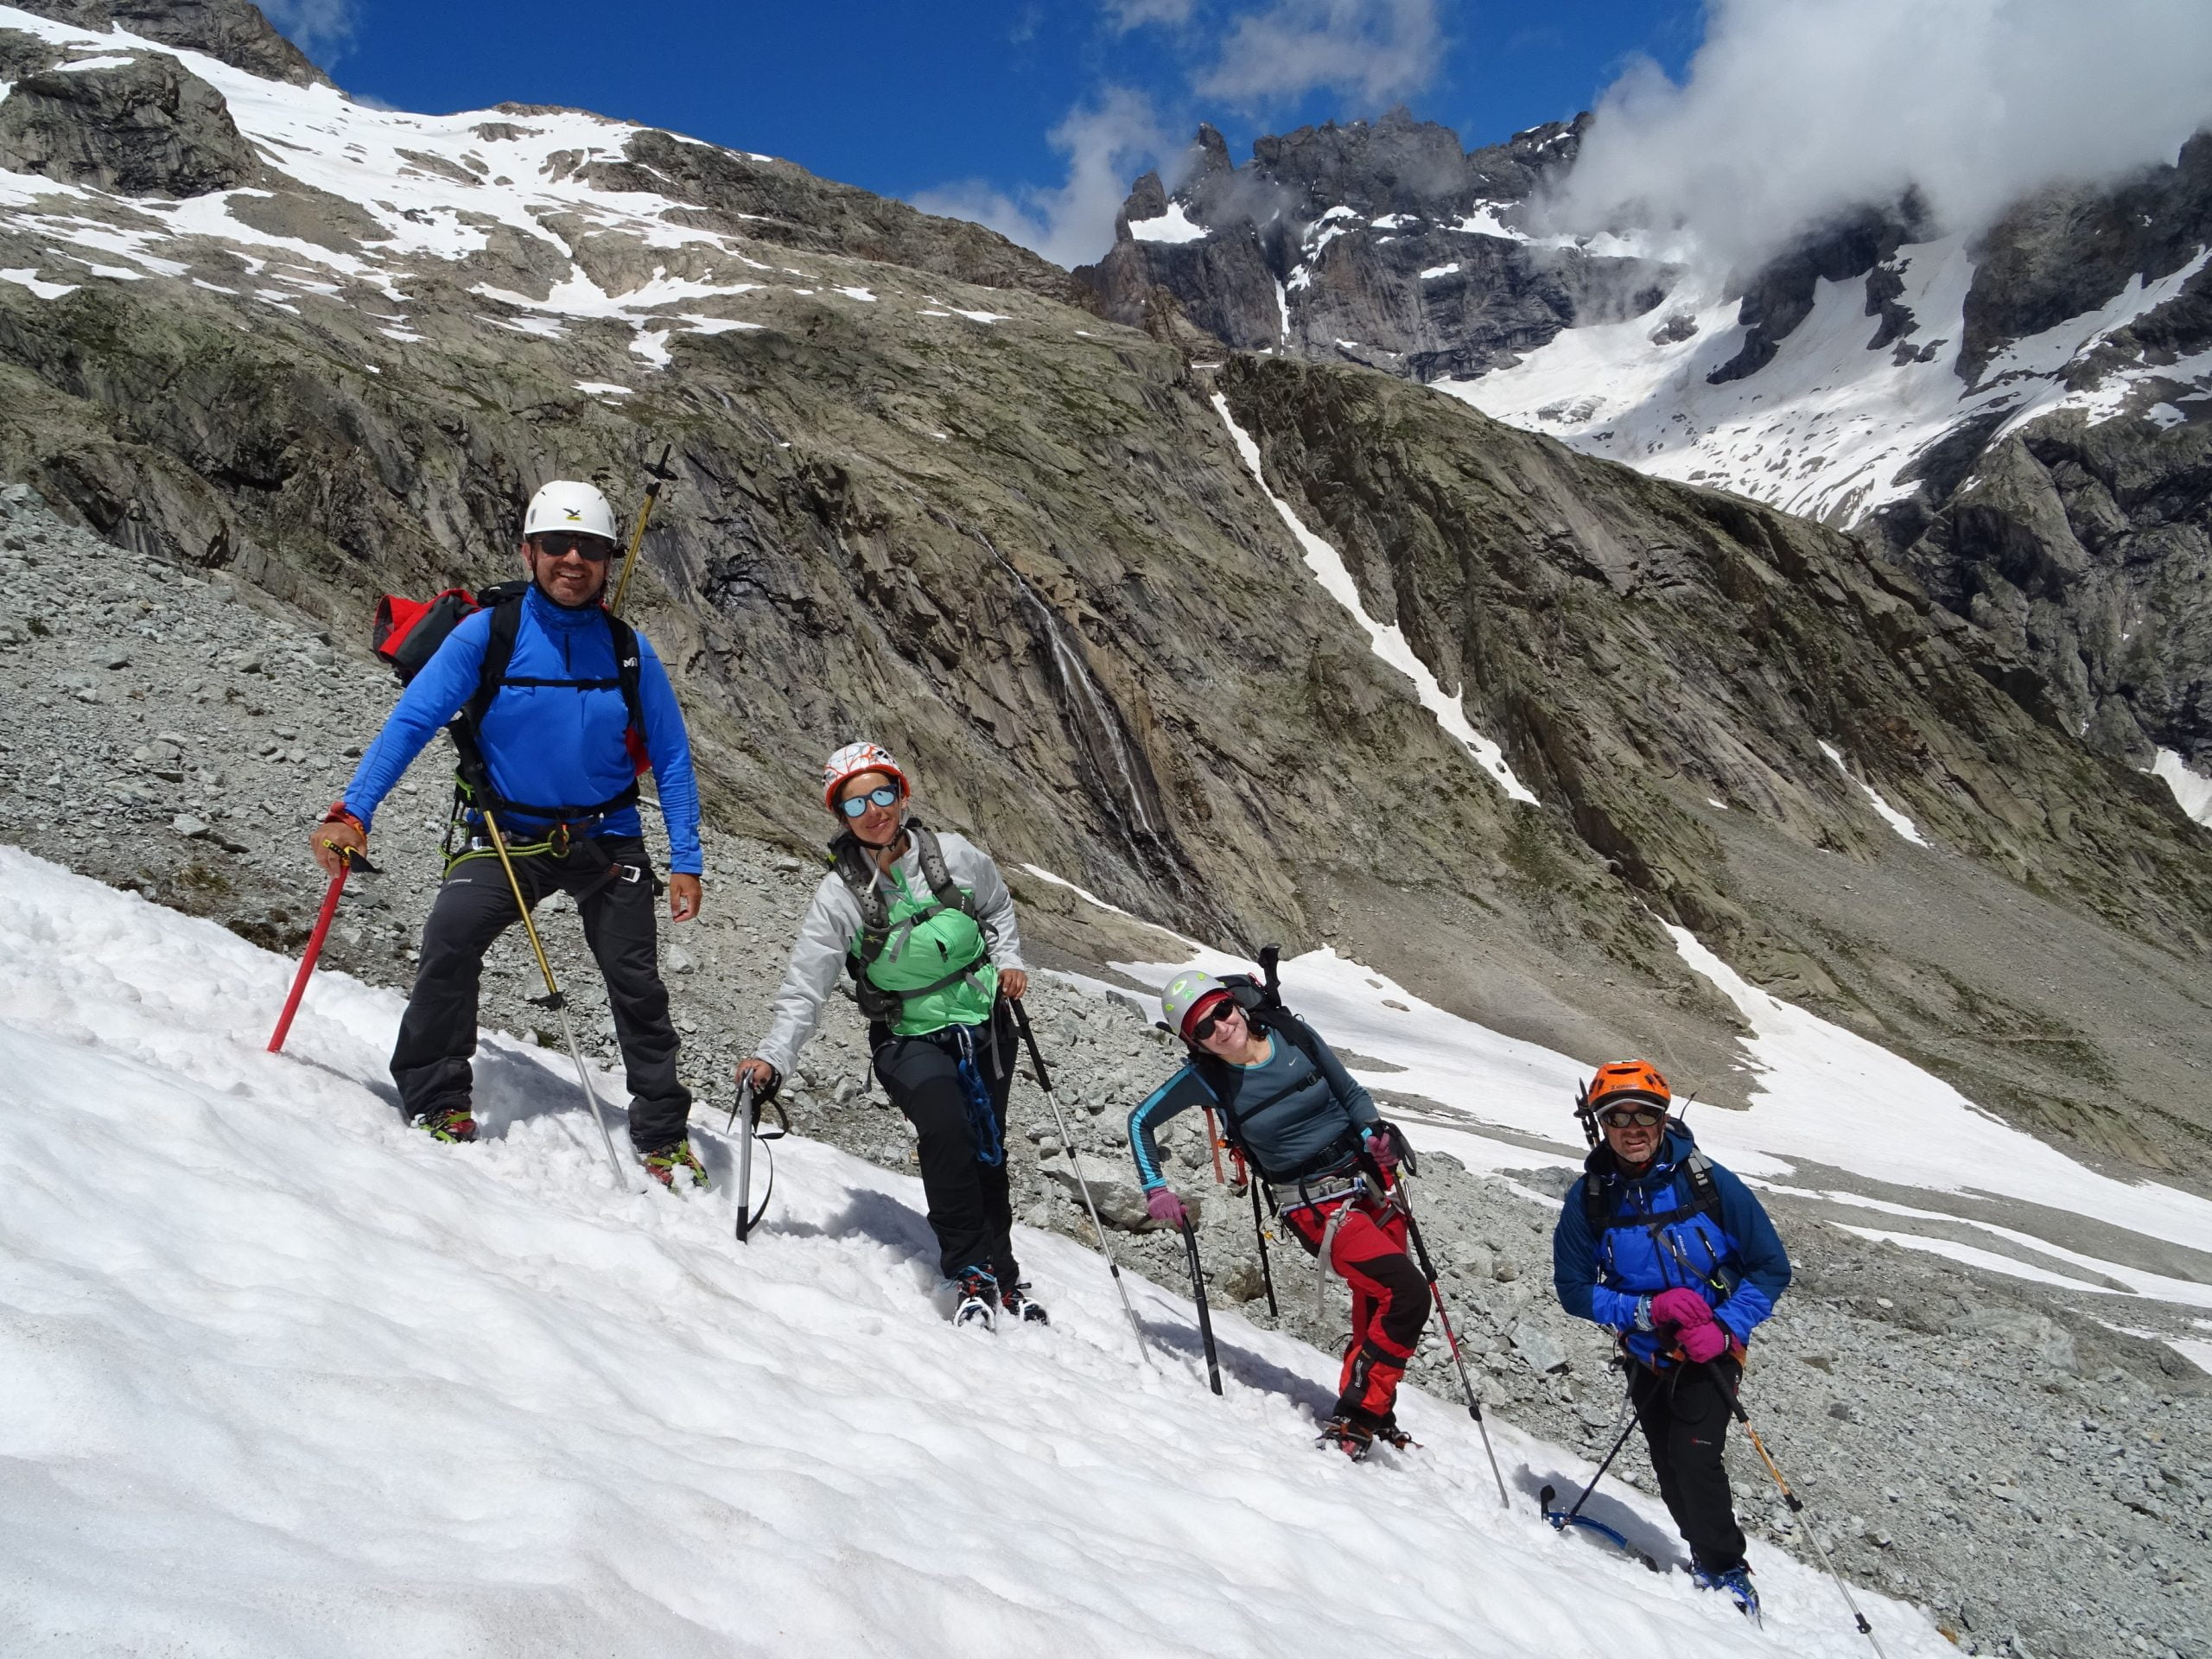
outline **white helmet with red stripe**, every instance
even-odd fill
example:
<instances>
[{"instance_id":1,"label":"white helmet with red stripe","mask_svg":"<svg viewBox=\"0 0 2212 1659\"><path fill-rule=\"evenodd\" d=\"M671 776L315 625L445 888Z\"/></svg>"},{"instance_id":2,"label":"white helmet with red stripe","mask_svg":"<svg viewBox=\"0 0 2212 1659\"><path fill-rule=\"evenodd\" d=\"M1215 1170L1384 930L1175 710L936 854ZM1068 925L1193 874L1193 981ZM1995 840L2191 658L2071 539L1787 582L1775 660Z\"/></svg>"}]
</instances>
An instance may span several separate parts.
<instances>
[{"instance_id":1,"label":"white helmet with red stripe","mask_svg":"<svg viewBox=\"0 0 2212 1659\"><path fill-rule=\"evenodd\" d=\"M893 757L882 746L869 741L859 741L842 747L830 755L823 767L824 807L835 812L838 792L844 783L856 776L871 772L886 773L896 781L902 798L911 794L911 784Z\"/></svg>"}]
</instances>

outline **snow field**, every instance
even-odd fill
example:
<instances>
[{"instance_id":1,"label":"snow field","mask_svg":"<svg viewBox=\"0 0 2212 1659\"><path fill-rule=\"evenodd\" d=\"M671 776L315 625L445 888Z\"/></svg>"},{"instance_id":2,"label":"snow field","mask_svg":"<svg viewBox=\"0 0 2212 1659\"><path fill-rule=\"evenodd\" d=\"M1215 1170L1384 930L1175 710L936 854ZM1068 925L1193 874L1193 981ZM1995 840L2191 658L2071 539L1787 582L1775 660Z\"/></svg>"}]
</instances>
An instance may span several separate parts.
<instances>
[{"instance_id":1,"label":"snow field","mask_svg":"<svg viewBox=\"0 0 2212 1659\"><path fill-rule=\"evenodd\" d=\"M1942 1208L1944 1194L1988 1194L2077 1214L2160 1240L2212 1251L2212 1203L2162 1184L2122 1182L2090 1169L1975 1105L1948 1084L1880 1046L1750 984L1686 929L1666 929L1686 964L1716 985L1752 1027L1743 1063L1756 1077L1747 1111L1694 1108L1693 1127L1701 1146L1753 1183L1917 1219L1958 1223L2129 1287L2133 1294L2183 1306L2212 1306L2212 1286L2103 1260L1984 1218ZM1435 1101L1443 1110L1421 1121L1417 1139L1480 1172L1581 1166L1580 1153L1535 1150L1514 1137L1531 1136L1572 1148L1579 1139L1571 1103L1603 1056L1577 1058L1504 1035L1431 1005L1382 974L1325 947L1281 963L1284 1000L1341 1050L1383 1062L1390 1070L1350 1068L1368 1086ZM1163 930L1164 959L1110 964L1135 982L1158 988L1188 966L1217 974L1255 971L1251 963ZM2006 1255L1900 1231L1897 1242L2036 1281L2050 1282L2051 1272ZM1821 1169L1844 1172L1928 1194L1929 1208L1912 1208L1827 1189ZM1674 1075L1677 1093L1689 1096L1699 1080Z\"/></svg>"},{"instance_id":2,"label":"snow field","mask_svg":"<svg viewBox=\"0 0 2212 1659\"><path fill-rule=\"evenodd\" d=\"M1310 1448L1311 1414L1333 1395L1334 1360L1217 1313L1228 1397L1206 1394L1187 1305L1132 1279L1158 1367L1141 1363L1098 1256L1026 1228L1018 1243L1056 1325L985 1336L946 1325L917 1184L796 1138L779 1143L775 1211L748 1247L731 1242L729 1195L616 1194L559 1066L496 1037L479 1053L480 1144L450 1149L402 1128L380 1073L398 1000L337 975L318 977L283 1057L262 1052L289 965L228 935L0 847L0 1634L10 1656L132 1650L297 1656L412 1653L1274 1655L1364 1645L1383 1627L1396 1651L1450 1655L1864 1654L1832 1588L1785 1557L1756 1555L1770 1611L1759 1631L1677 1575L1662 1579L1535 1521L1534 1489L1587 1477L1580 1459L1493 1423L1516 1509L1503 1514L1464 1411L1409 1393L1402 1415L1427 1449L1355 1468ZM1874 1601L1872 1613L1891 1655L1947 1650L1914 1611ZM1607 1486L1601 1512L1671 1554L1654 1504ZM731 1160L704 1108L696 1139L719 1180Z\"/></svg>"}]
</instances>

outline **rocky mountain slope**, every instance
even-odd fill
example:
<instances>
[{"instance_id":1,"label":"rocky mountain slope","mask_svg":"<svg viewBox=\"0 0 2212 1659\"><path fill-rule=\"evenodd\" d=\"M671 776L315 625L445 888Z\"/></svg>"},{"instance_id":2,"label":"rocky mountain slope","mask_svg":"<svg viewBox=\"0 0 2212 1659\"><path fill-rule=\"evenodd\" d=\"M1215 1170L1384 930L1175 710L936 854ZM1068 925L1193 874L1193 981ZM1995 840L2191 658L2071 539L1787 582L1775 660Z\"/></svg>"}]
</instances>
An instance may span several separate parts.
<instances>
[{"instance_id":1,"label":"rocky mountain slope","mask_svg":"<svg viewBox=\"0 0 2212 1659\"><path fill-rule=\"evenodd\" d=\"M1735 1019L1677 958L1653 914L1694 926L1759 979L1924 1053L1978 1099L2108 1154L2183 1169L2204 1141L2202 963L2212 935L2212 863L2169 801L1999 693L2032 666L1847 539L1728 498L1643 480L1362 370L1195 365L1188 337L1116 329L1067 304L1065 276L995 238L754 158L569 111L390 113L194 53L0 10L7 50L32 67L0 106L15 167L0 176L0 463L60 509L151 560L232 574L356 639L372 595L503 573L517 505L549 473L595 474L627 499L645 459L672 442L679 479L647 544L643 620L677 671L721 820L806 843L820 836L808 779L824 746L868 728L913 758L930 810L1135 912L1225 942L1334 943L1452 1007L1572 1053L1667 1048L1727 1098ZM1047 945L1094 964L1128 950L1115 921L1040 882L1032 895ZM1337 595L1314 581L1283 513L1338 541L1348 572ZM150 147L131 86L180 87L169 136ZM1518 800L1439 717L1486 733L1532 800ZM1927 827L1934 850L1900 842L1869 804L1870 788ZM1399 627L1404 658L1380 661L1369 624ZM1236 421L1257 435L1262 477L1238 454ZM2015 1033L2062 1032L2023 1065ZM1400 671L1430 677L1433 714Z\"/></svg>"},{"instance_id":2,"label":"rocky mountain slope","mask_svg":"<svg viewBox=\"0 0 2212 1659\"><path fill-rule=\"evenodd\" d=\"M1131 192L1115 249L1082 276L1107 315L1135 321L1156 289L1224 343L1325 361L1353 361L1446 388L1494 415L1655 474L1719 486L1871 535L1946 608L2003 637L2031 673L2013 682L2024 704L2137 768L2158 768L2203 818L2212 766L2212 617L2206 610L2209 392L2212 391L2212 135L2200 135L2164 165L2111 188L2052 187L1977 237L1936 236L1914 200L1847 216L1750 274L1709 270L1681 236L1543 233L1543 191L1571 168L1588 118L1464 155L1454 134L1403 115L1262 139L1240 168L1208 129L1172 199L1150 175Z\"/></svg>"}]
</instances>

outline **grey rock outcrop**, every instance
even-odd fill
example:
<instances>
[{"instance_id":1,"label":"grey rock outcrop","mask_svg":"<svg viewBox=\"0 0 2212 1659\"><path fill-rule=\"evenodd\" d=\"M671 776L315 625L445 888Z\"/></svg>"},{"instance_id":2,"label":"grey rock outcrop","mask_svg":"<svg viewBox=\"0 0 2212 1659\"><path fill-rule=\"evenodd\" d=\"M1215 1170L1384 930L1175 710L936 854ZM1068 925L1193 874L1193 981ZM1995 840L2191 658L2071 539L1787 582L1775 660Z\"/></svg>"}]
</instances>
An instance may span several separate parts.
<instances>
[{"instance_id":1,"label":"grey rock outcrop","mask_svg":"<svg viewBox=\"0 0 2212 1659\"><path fill-rule=\"evenodd\" d=\"M1099 263L1075 273L1105 316L1141 327L1156 291L1164 291L1195 326L1236 348L1350 360L1417 379L1474 375L1538 346L1577 321L1612 321L1650 310L1662 293L1662 270L1640 260L1593 253L1571 238L1536 241L1505 223L1544 181L1572 163L1584 124L1550 124L1470 154L1450 130L1398 110L1374 123L1332 124L1256 140L1250 162L1234 167L1218 131L1201 126L1182 181L1170 196L1155 174L1140 181L1121 213L1116 245ZM1185 241L1152 239L1144 227L1175 207L1204 234Z\"/></svg>"},{"instance_id":2,"label":"grey rock outcrop","mask_svg":"<svg viewBox=\"0 0 2212 1659\"><path fill-rule=\"evenodd\" d=\"M272 26L251 0L17 0L18 9L90 30L120 29L163 45L200 52L257 76L301 86L326 82L326 77L302 53Z\"/></svg>"},{"instance_id":3,"label":"grey rock outcrop","mask_svg":"<svg viewBox=\"0 0 2212 1659\"><path fill-rule=\"evenodd\" d=\"M0 167L129 195L194 196L235 187L251 176L259 164L253 150L234 124L220 94L167 54L137 53L124 63L34 73L17 82L0 108Z\"/></svg>"}]
</instances>

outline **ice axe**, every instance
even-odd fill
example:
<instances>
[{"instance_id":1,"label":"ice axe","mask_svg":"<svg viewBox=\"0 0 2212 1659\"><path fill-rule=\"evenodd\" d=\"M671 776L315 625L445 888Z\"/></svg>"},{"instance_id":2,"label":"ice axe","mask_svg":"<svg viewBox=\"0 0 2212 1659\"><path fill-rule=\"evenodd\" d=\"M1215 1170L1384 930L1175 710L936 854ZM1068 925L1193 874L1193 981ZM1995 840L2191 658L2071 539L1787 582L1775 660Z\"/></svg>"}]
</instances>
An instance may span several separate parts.
<instances>
[{"instance_id":1,"label":"ice axe","mask_svg":"<svg viewBox=\"0 0 2212 1659\"><path fill-rule=\"evenodd\" d=\"M329 883L286 1002L267 1047L271 1054L281 1052L321 954L350 872L357 867L364 874L378 874L364 852L333 842L326 842L340 859L340 868Z\"/></svg>"},{"instance_id":2,"label":"ice axe","mask_svg":"<svg viewBox=\"0 0 2212 1659\"><path fill-rule=\"evenodd\" d=\"M643 499L607 609L613 614L620 616L627 586L640 550L644 534L663 486L677 476L669 463L672 456L672 444L664 446L663 456L658 463L647 462L646 470L651 479Z\"/></svg>"},{"instance_id":3,"label":"ice axe","mask_svg":"<svg viewBox=\"0 0 2212 1659\"><path fill-rule=\"evenodd\" d=\"M769 1155L768 1186L758 1211L750 1207L751 1149L755 1139L764 1142L783 1138L789 1131L789 1119L771 1089L769 1103L774 1106L781 1126L769 1132L759 1128L758 1102L750 1075L741 1076L739 1094L725 1133L730 1133L741 1115L745 1125L738 1143L738 1175L735 1237L738 1243L748 1243L751 1230L765 1217L772 1197L774 1173L772 1154Z\"/></svg>"}]
</instances>

